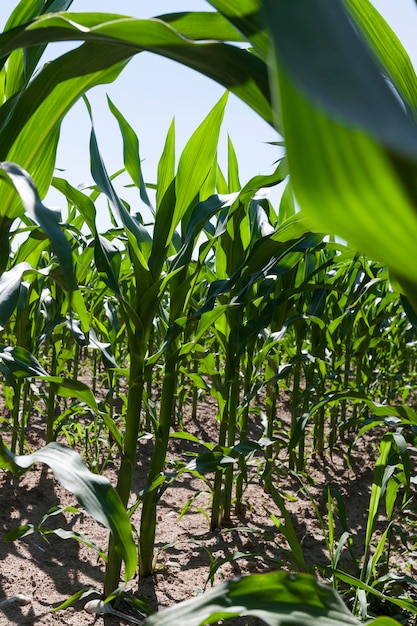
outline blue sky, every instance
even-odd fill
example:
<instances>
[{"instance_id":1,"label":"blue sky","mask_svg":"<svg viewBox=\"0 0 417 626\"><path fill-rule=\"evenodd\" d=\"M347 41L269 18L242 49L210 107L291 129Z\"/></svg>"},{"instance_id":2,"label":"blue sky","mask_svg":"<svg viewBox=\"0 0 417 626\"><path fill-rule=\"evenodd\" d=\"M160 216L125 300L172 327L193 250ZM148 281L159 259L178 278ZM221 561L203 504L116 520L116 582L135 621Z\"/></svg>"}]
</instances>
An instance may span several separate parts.
<instances>
[{"instance_id":1,"label":"blue sky","mask_svg":"<svg viewBox=\"0 0 417 626\"><path fill-rule=\"evenodd\" d=\"M213 82L178 64L148 53L142 53L132 60L115 84L96 88L88 94L92 104L100 148L110 173L122 167L122 151L117 126L107 109L106 98L107 93L135 129L139 137L145 180L155 182L157 164L171 119L175 116L178 153L190 135L223 93L223 89ZM220 159L224 164L227 132L231 137L237 152L243 183L256 174L271 172L277 156L276 149L266 143L277 138L273 130L245 105L231 95L226 112L221 143ZM84 104L78 103L63 122L57 166L65 170L64 176L74 185L90 181L88 148L89 120ZM197 10L207 10L211 7L203 0L155 0L151 2L143 0L75 0L70 10L112 12L139 17L149 17L174 11ZM374 4L399 36L412 58L417 64L417 9L413 0L375 0ZM16 5L16 0L0 0L0 26L4 25L6 19ZM61 44L51 50L52 57L65 48ZM53 195L53 203L57 204Z\"/></svg>"}]
</instances>

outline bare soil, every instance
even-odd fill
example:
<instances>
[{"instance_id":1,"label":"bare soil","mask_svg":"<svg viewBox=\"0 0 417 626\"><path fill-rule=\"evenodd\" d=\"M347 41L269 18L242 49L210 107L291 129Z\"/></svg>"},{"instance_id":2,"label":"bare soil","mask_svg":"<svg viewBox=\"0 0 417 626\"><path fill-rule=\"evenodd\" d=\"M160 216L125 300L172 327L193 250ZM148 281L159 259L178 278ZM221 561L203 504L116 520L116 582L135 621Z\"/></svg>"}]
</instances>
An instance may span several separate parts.
<instances>
[{"instance_id":1,"label":"bare soil","mask_svg":"<svg viewBox=\"0 0 417 626\"><path fill-rule=\"evenodd\" d=\"M139 597L148 599L153 610L159 610L201 593L209 585L210 566L217 565L212 577L214 585L234 576L280 568L285 557L279 547L286 547L285 541L272 522L267 511L281 516L270 495L264 492L259 483L257 465L262 461L255 457L249 483L245 492L245 507L242 516L234 516L228 526L214 532L209 530L210 498L206 483L194 476L182 475L164 494L159 506L156 571L151 578L131 580L126 589ZM75 606L55 613L50 612L73 594L90 585L100 591L103 584L104 563L90 548L72 539L65 540L53 534L44 537L36 533L14 542L0 541L0 601L22 595L28 600L24 606L17 601L3 604L0 610L0 625L30 626L60 624L70 626L84 626L103 623L103 618L88 614L83 607L93 596L81 600ZM325 513L325 499L328 486L337 487L342 495L357 554L362 554L370 491L377 446L381 433L375 432L358 441L352 453L350 468L346 462L346 447L322 458L312 457L304 479L321 511ZM23 524L39 524L43 515L53 506L78 506L73 495L63 490L46 467L36 466L19 479L4 471L0 476L1 489L0 530L1 535ZM311 571L330 563L325 544L312 504L301 490L299 482L283 471L277 486L282 494L288 494L287 506L303 548L306 562ZM45 523L50 528L64 528L79 532L106 551L108 531L88 516L81 513L59 513ZM198 423L193 422L185 411L184 429L208 441L215 441L217 429L214 402L208 397L199 407ZM139 443L139 459L132 496L132 504L136 495L144 487L152 443L144 438ZM190 451L203 452L202 448L172 437L169 459L187 459ZM33 450L42 445L42 418L38 415L33 420L28 438ZM399 550L395 562L396 571L414 575L417 565ZM130 622L107 615L104 623L108 626L120 626ZM242 618L226 622L250 626L263 623L254 619ZM116 465L110 463L104 472L115 485ZM288 420L288 409L283 401L280 417L284 425ZM251 436L260 438L259 429L254 418ZM133 516L134 527L139 528L140 508ZM181 516L182 508L199 493L185 514ZM237 558L239 552L247 555Z\"/></svg>"}]
</instances>

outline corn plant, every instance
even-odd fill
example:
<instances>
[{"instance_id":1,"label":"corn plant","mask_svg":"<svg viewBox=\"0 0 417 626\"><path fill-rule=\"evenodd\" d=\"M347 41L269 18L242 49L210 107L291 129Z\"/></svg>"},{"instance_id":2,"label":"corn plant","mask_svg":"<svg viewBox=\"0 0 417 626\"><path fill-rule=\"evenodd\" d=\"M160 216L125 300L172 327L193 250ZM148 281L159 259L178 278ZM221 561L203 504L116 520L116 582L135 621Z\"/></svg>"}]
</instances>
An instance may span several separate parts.
<instances>
[{"instance_id":1,"label":"corn plant","mask_svg":"<svg viewBox=\"0 0 417 626\"><path fill-rule=\"evenodd\" d=\"M141 425L141 412L149 346L155 317L168 288L170 292L170 310L167 321L171 336L163 353L165 361L159 414L154 427L154 448L148 479L148 488L143 498L140 544L140 569L144 576L152 571L158 492L156 487L164 467L169 434L173 416L177 382L177 354L179 349L178 318L184 318L193 285L198 275L198 264L193 274L190 263L194 242L207 219L223 205L219 200L206 206L195 203L201 193L212 193L206 181L215 161L218 134L226 99L222 98L201 126L197 129L184 150L175 173L174 166L174 126L170 129L158 170L157 199L153 237L130 215L117 195L101 160L93 129L91 139L92 173L100 190L109 197L116 217L121 224L128 243L130 266L129 281L124 289L115 259L104 239L98 234L94 218L88 222L95 239L95 261L103 280L117 299L127 332L129 364L128 400L124 432L120 440L122 457L117 489L123 504L127 507L136 460L136 444ZM142 193L146 193L141 179L139 154L132 163L132 147L137 141L132 129L114 105L109 103L121 129L125 148L125 167ZM121 561L110 542L105 585L106 595L117 588ZM65 185L65 192L89 218L86 210L96 213L93 205ZM176 247L173 242L175 231L181 220L189 225L187 230L183 225L183 244ZM167 272L167 256L177 252ZM206 141L209 126L211 130L210 141Z\"/></svg>"},{"instance_id":2,"label":"corn plant","mask_svg":"<svg viewBox=\"0 0 417 626\"><path fill-rule=\"evenodd\" d=\"M13 105L2 144L6 151L21 131L23 124L13 125L13 115L38 128L36 135L47 131L35 116L45 116L45 111L36 111L39 104L51 90L50 76L67 99L51 118L50 123L56 130L64 113L83 91L99 81L113 79L127 59L141 50L148 49L177 60L208 74L235 92L268 121L272 122L269 85L267 78L267 54L272 40L275 51L271 77L282 83L274 102L276 127L285 134L293 187L301 206L325 232L333 228L374 257L386 262L403 281L413 281L412 259L414 223L412 205L401 191L401 185L408 185L406 162L413 158L412 139L415 128L412 112L415 101L415 77L409 60L399 41L369 2L361 3L357 0L338 1L330 12L320 6L320 23L327 27L320 46L315 46L312 23L303 11L291 10L285 1L274 5L266 1L251 0L243 5L227 5L220 0L211 4L219 11L207 21L202 15L196 20L183 16L165 16L165 20L103 20L97 13L90 23L83 15L71 15L71 20L52 14L33 24L21 25L21 13L26 3L21 3L10 25L17 27L4 33L0 42L3 58L25 46L66 39L80 39L86 41L85 45L52 63L41 71ZM376 210L375 189L381 189L381 185L372 183L371 175L387 182L387 193L380 192L387 222L382 232L388 232L394 225L389 208L391 201L404 213L404 222L394 224L405 245L395 248L388 238L378 239L372 222L366 221L365 212L350 221L349 211L335 211L330 190L338 200L337 207L346 202L350 211L365 203L368 211ZM369 156L370 176L360 178L351 149L352 170L358 178L357 184L351 185L348 176L335 175L347 170L346 164L341 167L341 154L349 151L350 141L356 150ZM345 124L355 122L364 135L374 137L379 147L363 142L351 130L333 132L332 117L336 113ZM388 86L373 56L375 52L403 102L403 107ZM318 72L305 75L298 50L312 59L312 66ZM258 54L253 55L232 45L246 37ZM394 159L395 168L380 155L392 148L406 160ZM54 65L75 68L76 78L67 78L56 70ZM305 147L315 151L314 161L320 178L310 169L305 177L304 170L312 160ZM355 58L345 59L342 54L342 44L355 49ZM334 137L335 160L326 147L329 136ZM91 52L99 38L102 57ZM234 77L226 71L226 59L233 63ZM33 2L25 20L37 16ZM308 133L297 123L302 111ZM314 102L323 113L323 119L311 109ZM319 140L314 134L322 121L324 125ZM203 22L205 43L198 43ZM316 6L310 3L307 9L317 16ZM359 31L351 27L351 15L359 26ZM344 189L355 189L355 194L343 194ZM377 25L371 32L368 27L370 20ZM329 66L329 72L320 73L320 68ZM365 86L371 96L363 97ZM335 176L326 176L334 168ZM180 37L179 32L187 36L187 41ZM370 80L360 79L366 73ZM213 41L206 43L213 32ZM229 40L232 44L216 43ZM367 107L358 104L367 101Z\"/></svg>"}]
</instances>

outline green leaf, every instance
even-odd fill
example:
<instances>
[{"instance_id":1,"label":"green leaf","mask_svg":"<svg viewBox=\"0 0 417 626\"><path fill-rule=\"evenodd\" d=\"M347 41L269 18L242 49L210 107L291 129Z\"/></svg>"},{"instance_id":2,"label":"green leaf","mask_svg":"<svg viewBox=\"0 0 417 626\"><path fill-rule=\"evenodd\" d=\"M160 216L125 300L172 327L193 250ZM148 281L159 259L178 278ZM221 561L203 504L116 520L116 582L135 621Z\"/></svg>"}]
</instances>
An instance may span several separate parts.
<instances>
[{"instance_id":1,"label":"green leaf","mask_svg":"<svg viewBox=\"0 0 417 626\"><path fill-rule=\"evenodd\" d=\"M94 241L94 253L96 266L102 280L121 298L120 286L118 280L118 275L114 271L114 258L119 256L120 252L115 245L108 241L106 238L96 234Z\"/></svg>"},{"instance_id":2,"label":"green leaf","mask_svg":"<svg viewBox=\"0 0 417 626\"><path fill-rule=\"evenodd\" d=\"M401 459L402 463L405 482L405 486L404 499L408 498L410 493L411 471L410 456L406 441L403 435L399 432L392 433L393 439Z\"/></svg>"},{"instance_id":3,"label":"green leaf","mask_svg":"<svg viewBox=\"0 0 417 626\"><path fill-rule=\"evenodd\" d=\"M182 246L173 262L172 269L179 267L190 262L196 239L203 229L207 226L209 219L218 213L225 207L231 206L235 197L234 193L223 196L219 196L215 194L203 201L197 203L193 208L187 220L186 231L183 237Z\"/></svg>"},{"instance_id":4,"label":"green leaf","mask_svg":"<svg viewBox=\"0 0 417 626\"><path fill-rule=\"evenodd\" d=\"M173 119L170 125L166 138L162 154L158 164L157 186L156 193L156 213L154 226L152 250L149 260L149 266L154 277L160 276L163 265L166 259L168 244L172 243L168 239L168 234L170 230L176 203L175 196L175 120Z\"/></svg>"},{"instance_id":5,"label":"green leaf","mask_svg":"<svg viewBox=\"0 0 417 626\"><path fill-rule=\"evenodd\" d=\"M258 53L262 58L266 58L269 48L269 37L266 31L266 24L261 10L262 4L260 0L240 0L240 2L225 0L209 0L210 4L223 14L235 27L241 33L248 39Z\"/></svg>"},{"instance_id":6,"label":"green leaf","mask_svg":"<svg viewBox=\"0 0 417 626\"><path fill-rule=\"evenodd\" d=\"M412 600L397 598L384 594L374 587L369 585L355 577L339 570L331 570L334 577L348 584L357 589L365 591L387 602L391 603L415 614L417 613L417 608L415 604ZM376 623L380 626L381 626L385 623L383 622L379 624L376 620L375 622L371 622L372 624ZM387 626L391 626L392 621L387 623ZM396 624L395 620L393 624Z\"/></svg>"},{"instance_id":7,"label":"green leaf","mask_svg":"<svg viewBox=\"0 0 417 626\"><path fill-rule=\"evenodd\" d=\"M295 4L282 1L264 0L264 5L270 21L279 73L292 83L293 87L308 103L309 107L319 109L332 120L342 122L347 128L362 131L388 148L401 154L415 158L417 151L416 143L417 127L382 75L380 66L363 39L359 35L342 0L334 0L329 6L320 0L301 0ZM309 57L309 64L304 62Z\"/></svg>"},{"instance_id":8,"label":"green leaf","mask_svg":"<svg viewBox=\"0 0 417 626\"><path fill-rule=\"evenodd\" d=\"M131 56L146 49L166 56L191 67L216 80L240 96L271 123L272 119L266 63L246 51L221 43L207 42L208 33L204 15L188 20L188 39L174 29L175 15L168 25L161 20L138 20L110 14L50 14L42 17L32 23L17 27L0 35L0 55L4 60L15 50L40 46L49 41L86 40L85 44L44 66L18 97L8 100L0 109L0 158L18 163L30 172L37 186L41 197L47 192L53 172L60 124L67 111L92 86L114 80ZM2 200L0 214L15 218L22 213L14 192L3 190L0 184ZM196 38L205 33L203 43L193 43L191 31L194 27ZM214 27L213 37L219 36ZM62 3L65 9L68 3Z\"/></svg>"},{"instance_id":9,"label":"green leaf","mask_svg":"<svg viewBox=\"0 0 417 626\"><path fill-rule=\"evenodd\" d=\"M294 3L263 1L270 25L275 48L274 63L275 95L280 104L292 183L298 202L316 228L344 237L362 251L392 267L400 275L416 282L414 262L417 232L416 194L414 184L417 161L417 126L412 116L388 84L375 57L355 27L341 0L336 0L329 5L317 0L304 0Z\"/></svg>"},{"instance_id":10,"label":"green leaf","mask_svg":"<svg viewBox=\"0 0 417 626\"><path fill-rule=\"evenodd\" d=\"M57 394L63 397L75 398L83 402L93 410L93 411L98 412L98 407L93 392L86 384L79 381L53 376L42 376L42 378L57 385Z\"/></svg>"},{"instance_id":11,"label":"green leaf","mask_svg":"<svg viewBox=\"0 0 417 626\"><path fill-rule=\"evenodd\" d=\"M7 68L7 74L5 95L8 99L15 94L28 83L46 47L45 43L25 50L17 50L11 53L8 59ZM45 3L44 0L21 0L12 12L7 21L4 30L6 31L26 23L37 17L46 11L50 12L54 11L65 10L71 5L72 0L59 0L55 2Z\"/></svg>"},{"instance_id":12,"label":"green leaf","mask_svg":"<svg viewBox=\"0 0 417 626\"><path fill-rule=\"evenodd\" d=\"M44 0L20 0L20 1L11 13L6 22L4 30L6 31L25 23L28 22L39 15L44 4Z\"/></svg>"},{"instance_id":13,"label":"green leaf","mask_svg":"<svg viewBox=\"0 0 417 626\"><path fill-rule=\"evenodd\" d=\"M207 442L203 441L196 436L190 433L183 431L177 431L170 435L170 439L177 439L189 441L202 445L211 450L214 448L214 444Z\"/></svg>"},{"instance_id":14,"label":"green leaf","mask_svg":"<svg viewBox=\"0 0 417 626\"><path fill-rule=\"evenodd\" d=\"M151 237L148 231L133 217L130 214L117 194L112 184L101 156L99 150L93 125L92 125L90 141L91 171L93 178L101 191L107 196L111 203L117 218L124 227L132 250L137 260L144 270L143 275L145 276L148 270L147 259L150 251ZM86 99L86 102L92 122L91 109Z\"/></svg>"},{"instance_id":15,"label":"green leaf","mask_svg":"<svg viewBox=\"0 0 417 626\"><path fill-rule=\"evenodd\" d=\"M277 520L273 514L266 509L271 518L278 527L280 532L284 535L289 545L292 557L298 568L304 571L306 570L306 566L301 544L297 536L291 517L286 508L285 502L278 489L273 485L271 480L266 476L265 482L271 495L273 500L279 509L284 523Z\"/></svg>"},{"instance_id":16,"label":"green leaf","mask_svg":"<svg viewBox=\"0 0 417 626\"><path fill-rule=\"evenodd\" d=\"M202 313L201 317L199 321L198 326L195 332L194 342L198 342L200 340L209 328L213 327L216 320L232 307L237 305L230 304L222 305L218 304L211 310Z\"/></svg>"},{"instance_id":17,"label":"green leaf","mask_svg":"<svg viewBox=\"0 0 417 626\"><path fill-rule=\"evenodd\" d=\"M228 137L228 189L229 193L237 192L241 190L241 185L239 179L238 161L234 147L230 137Z\"/></svg>"},{"instance_id":18,"label":"green leaf","mask_svg":"<svg viewBox=\"0 0 417 626\"><path fill-rule=\"evenodd\" d=\"M133 182L139 191L141 199L147 206L151 208L151 203L147 194L146 186L142 174L139 150L139 141L137 136L133 129L108 96L108 103L110 110L113 114L118 122L123 140L124 165Z\"/></svg>"},{"instance_id":19,"label":"green leaf","mask_svg":"<svg viewBox=\"0 0 417 626\"><path fill-rule=\"evenodd\" d=\"M379 617L369 622L369 626L400 626L400 622L388 617Z\"/></svg>"},{"instance_id":20,"label":"green leaf","mask_svg":"<svg viewBox=\"0 0 417 626\"><path fill-rule=\"evenodd\" d=\"M209 11L205 12L199 11L190 11L177 13L159 15L157 18L169 24L182 34L194 40L200 40L211 39L219 41L234 42L244 42L247 40L232 25L230 21L224 17L218 12Z\"/></svg>"},{"instance_id":21,"label":"green leaf","mask_svg":"<svg viewBox=\"0 0 417 626\"><path fill-rule=\"evenodd\" d=\"M99 592L98 590L90 586L82 589L77 592L68 598L62 603L58 606L52 609L51 608L51 613L55 613L61 610L63 610L76 604L76 602L89 596L93 594L96 596Z\"/></svg>"},{"instance_id":22,"label":"green leaf","mask_svg":"<svg viewBox=\"0 0 417 626\"><path fill-rule=\"evenodd\" d=\"M305 574L291 574L284 572L273 572L266 574L256 574L231 580L197 597L167 609L146 619L143 626L171 626L176 623L185 626L197 626L214 623L219 620L239 616L256 616L270 626L309 626L313 623L318 626L337 626L346 625L359 626L360 622L352 616L334 591L318 582L312 576Z\"/></svg>"},{"instance_id":23,"label":"green leaf","mask_svg":"<svg viewBox=\"0 0 417 626\"><path fill-rule=\"evenodd\" d=\"M380 444L380 453L376 462L375 467L371 491L368 513L366 530L365 543L366 547L370 546L377 519L381 498L383 494L383 481L388 459L392 444L392 440L390 435L385 435Z\"/></svg>"},{"instance_id":24,"label":"green leaf","mask_svg":"<svg viewBox=\"0 0 417 626\"><path fill-rule=\"evenodd\" d=\"M406 51L397 36L373 5L369 0L343 0L359 25L363 35L374 49L379 59L383 64L389 77L398 91L414 110L417 108L417 77L412 63Z\"/></svg>"},{"instance_id":25,"label":"green leaf","mask_svg":"<svg viewBox=\"0 0 417 626\"><path fill-rule=\"evenodd\" d=\"M196 36L203 35L201 43L192 41L191 23L186 38L168 23L164 23L161 19L143 20L110 14L88 13L67 13L45 16L28 25L0 35L0 54L5 56L15 49L52 41L83 40L90 44L76 50L77 63L70 61L71 56L67 55L68 62L63 69L66 80L71 69L72 76L107 69L113 64L145 50L160 54L190 67L215 80L240 97L268 122L272 123L269 83L266 64L260 58L244 49L210 40L210 33L213 39L220 35L221 31L208 32L205 14L201 14L196 24ZM60 82L61 78L57 76L53 82Z\"/></svg>"},{"instance_id":26,"label":"green leaf","mask_svg":"<svg viewBox=\"0 0 417 626\"><path fill-rule=\"evenodd\" d=\"M89 57L84 57L79 48L66 54L46 65L34 78L12 105L11 110L8 102L0 108L0 154L2 159L18 163L28 171L37 186L40 198L45 195L49 187L55 165L55 157L61 121L73 104L92 86L113 80L121 71L123 64L117 64L117 54L111 54L111 46L103 51L103 55L97 61L92 50ZM17 218L22 212L20 203L16 203L16 193L1 183L0 187L2 192L0 208L0 215L6 215ZM103 69L103 56L107 57L107 61L112 67ZM119 52L119 57L124 58Z\"/></svg>"},{"instance_id":27,"label":"green leaf","mask_svg":"<svg viewBox=\"0 0 417 626\"><path fill-rule=\"evenodd\" d=\"M8 369L12 372L14 376L18 378L35 376L39 376L43 377L48 375L47 373L36 359L25 349L21 347L1 346L0 349L0 362L4 363Z\"/></svg>"},{"instance_id":28,"label":"green leaf","mask_svg":"<svg viewBox=\"0 0 417 626\"><path fill-rule=\"evenodd\" d=\"M106 558L106 555L99 546L98 546L92 541L85 537L81 534L73 530L67 530L60 528L55 529L51 529L43 533L46 535L51 534L55 534L61 539L66 540L70 539L75 540L85 545L89 548L96 552L105 562Z\"/></svg>"},{"instance_id":29,"label":"green leaf","mask_svg":"<svg viewBox=\"0 0 417 626\"><path fill-rule=\"evenodd\" d=\"M73 493L87 512L111 531L116 547L126 566L125 581L129 580L135 572L137 565L136 549L128 516L117 494L105 477L94 474L88 470L78 453L57 443L51 443L39 450L29 455L15 455L8 449L0 438L0 466L18 474L23 474L35 463L44 463L51 468L57 480L67 489Z\"/></svg>"},{"instance_id":30,"label":"green leaf","mask_svg":"<svg viewBox=\"0 0 417 626\"><path fill-rule=\"evenodd\" d=\"M62 178L54 177L52 180L52 186L63 194L72 205L77 207L85 220L91 233L95 233L95 226L96 210L93 201L81 191L73 186L66 180Z\"/></svg>"},{"instance_id":31,"label":"green leaf","mask_svg":"<svg viewBox=\"0 0 417 626\"><path fill-rule=\"evenodd\" d=\"M24 524L7 532L3 534L2 539L7 542L11 542L29 536L33 534L37 531L36 527L30 524Z\"/></svg>"},{"instance_id":32,"label":"green leaf","mask_svg":"<svg viewBox=\"0 0 417 626\"><path fill-rule=\"evenodd\" d=\"M157 208L159 208L166 194L170 188L175 178L175 119L173 119L168 130L162 154L158 164L158 170L156 196L157 200ZM157 214L156 223L158 219L158 215ZM161 241L164 245L166 243Z\"/></svg>"},{"instance_id":33,"label":"green leaf","mask_svg":"<svg viewBox=\"0 0 417 626\"><path fill-rule=\"evenodd\" d=\"M54 12L63 11L70 7L73 1L74 0L56 0L47 2L44 0L21 0L14 9L7 20L4 30L6 31L28 22L40 15L46 12Z\"/></svg>"},{"instance_id":34,"label":"green leaf","mask_svg":"<svg viewBox=\"0 0 417 626\"><path fill-rule=\"evenodd\" d=\"M214 472L219 469L223 469L229 465L236 463L236 458L222 454L224 453L222 452L214 450L207 453L200 454L194 459L188 463L185 469L191 471L196 471L202 474Z\"/></svg>"},{"instance_id":35,"label":"green leaf","mask_svg":"<svg viewBox=\"0 0 417 626\"><path fill-rule=\"evenodd\" d=\"M16 307L20 296L23 274L28 271L36 272L28 263L19 263L11 269L0 276L0 326L2 330L5 327Z\"/></svg>"},{"instance_id":36,"label":"green leaf","mask_svg":"<svg viewBox=\"0 0 417 626\"><path fill-rule=\"evenodd\" d=\"M74 289L74 277L73 272L71 247L65 236L55 212L47 208L41 201L36 187L33 181L27 172L17 164L3 161L0 165L1 170L7 177L19 194L23 205L27 213L43 230L48 235L53 249L58 258L64 273L68 290L71 291Z\"/></svg>"},{"instance_id":37,"label":"green leaf","mask_svg":"<svg viewBox=\"0 0 417 626\"><path fill-rule=\"evenodd\" d=\"M328 394L324 399L317 403L310 412L311 416L322 406L328 403L338 403L344 400L350 399L354 402L358 402L363 403L369 407L375 416L380 417L382 422L385 419L394 417L398 424L417 425L417 413L412 409L405 405L399 405L395 406L386 404L382 404L369 399L367 395L363 393L355 391L348 391L344 392Z\"/></svg>"},{"instance_id":38,"label":"green leaf","mask_svg":"<svg viewBox=\"0 0 417 626\"><path fill-rule=\"evenodd\" d=\"M73 310L78 316L80 321L81 327L83 332L87 332L90 327L90 315L87 310L84 300L81 293L80 289L76 288L71 293L71 306Z\"/></svg>"},{"instance_id":39,"label":"green leaf","mask_svg":"<svg viewBox=\"0 0 417 626\"><path fill-rule=\"evenodd\" d=\"M90 342L89 347L97 349L101 352L101 354L105 367L112 369L112 368L117 369L118 365L114 358L113 354L111 352L111 344L102 342L99 340L93 328L90 329L89 338Z\"/></svg>"},{"instance_id":40,"label":"green leaf","mask_svg":"<svg viewBox=\"0 0 417 626\"><path fill-rule=\"evenodd\" d=\"M178 224L183 217L193 201L199 196L199 192L211 169L215 164L220 130L228 97L226 92L209 114L195 131L185 147L180 157L177 174L175 181L176 203L168 236L168 241L170 241Z\"/></svg>"}]
</instances>

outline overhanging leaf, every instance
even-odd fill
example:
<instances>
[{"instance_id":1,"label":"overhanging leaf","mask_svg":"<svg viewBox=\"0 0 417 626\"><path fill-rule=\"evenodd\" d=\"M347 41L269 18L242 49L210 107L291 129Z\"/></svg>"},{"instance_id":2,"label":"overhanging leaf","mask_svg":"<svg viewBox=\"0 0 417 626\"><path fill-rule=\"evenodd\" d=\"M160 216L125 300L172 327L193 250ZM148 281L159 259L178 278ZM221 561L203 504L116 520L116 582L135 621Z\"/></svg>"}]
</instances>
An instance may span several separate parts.
<instances>
[{"instance_id":1,"label":"overhanging leaf","mask_svg":"<svg viewBox=\"0 0 417 626\"><path fill-rule=\"evenodd\" d=\"M414 110L414 116L417 105L417 77L410 59L406 51L397 36L369 0L343 0L361 28L363 35L375 50L394 86Z\"/></svg>"},{"instance_id":2,"label":"overhanging leaf","mask_svg":"<svg viewBox=\"0 0 417 626\"><path fill-rule=\"evenodd\" d=\"M282 115L292 184L300 206L315 226L346 238L361 250L389 265L399 275L416 282L415 263L417 228L416 194L413 186L417 167L417 124L387 83L375 57L355 28L341 0L329 3L318 0L303 0L293 3L264 0L264 6L268 16L275 47L273 79L276 79L276 96Z\"/></svg>"},{"instance_id":3,"label":"overhanging leaf","mask_svg":"<svg viewBox=\"0 0 417 626\"><path fill-rule=\"evenodd\" d=\"M269 49L269 37L266 30L266 26L261 9L262 4L260 0L241 0L238 2L230 2L230 0L209 0L210 4L223 14L235 27L237 31L242 33L250 42L259 54L264 58L266 57Z\"/></svg>"},{"instance_id":4,"label":"overhanging leaf","mask_svg":"<svg viewBox=\"0 0 417 626\"><path fill-rule=\"evenodd\" d=\"M209 21L205 21L203 13L195 23L196 38L204 34L204 42L194 42L190 24L185 37L174 29L175 19L166 23L159 19L142 20L111 14L87 13L78 14L66 13L45 16L28 25L0 34L0 56L6 57L13 50L51 41L80 40L88 44L64 56L69 60L62 66L63 76L55 75L48 68L44 68L35 81L38 85L45 81L38 80L41 74L47 73L53 85L69 78L107 69L112 65L137 53L146 50L168 57L190 67L215 80L240 97L271 124L272 120L269 88L266 65L260 58L234 46L217 42L220 31L207 31ZM24 105L19 101L18 106L28 120L26 106L33 112L45 96L45 92L37 93L31 88L33 103L24 95ZM77 63L68 62L71 57L77 57Z\"/></svg>"},{"instance_id":5,"label":"overhanging leaf","mask_svg":"<svg viewBox=\"0 0 417 626\"><path fill-rule=\"evenodd\" d=\"M168 24L160 20L140 20L109 14L47 14L30 24L19 26L0 35L0 57L4 62L10 53L19 49L42 45L50 41L85 40L85 44L44 66L23 91L0 107L0 159L17 162L30 172L37 186L41 197L46 193L53 173L60 123L71 106L92 86L113 80L133 55L146 49L185 64L217 81L238 95L271 124L272 117L266 64L259 58L242 49L215 41L222 33L213 25L213 33L207 30L212 21L205 21L204 14L186 20L186 37L175 30L176 16L166 17ZM15 218L22 213L13 191L3 189L0 214ZM204 42L193 42L193 37L200 38L204 32Z\"/></svg>"},{"instance_id":6,"label":"overhanging leaf","mask_svg":"<svg viewBox=\"0 0 417 626\"><path fill-rule=\"evenodd\" d=\"M330 4L323 0L299 0L295 3L282 0L263 0L269 20L279 70L308 101L311 107L323 111L332 120L341 122L348 128L360 130L390 149L413 159L417 156L417 126L387 83L381 72L381 66L363 39L359 35L342 0L334 0ZM308 57L309 63L304 62Z\"/></svg>"},{"instance_id":7,"label":"overhanging leaf","mask_svg":"<svg viewBox=\"0 0 417 626\"><path fill-rule=\"evenodd\" d=\"M10 106L8 101L0 109L0 159L18 163L28 171L36 184L40 197L44 196L50 184L55 164L55 157L61 121L73 104L92 86L113 80L123 67L126 56L115 50L111 51L111 46L102 52L107 59L107 67L101 56L97 62L91 49L90 58L84 58L84 50L78 49L70 52L46 65L35 77L14 102ZM1 183L1 193L0 215L16 217L22 214L21 205L16 204L16 193Z\"/></svg>"}]
</instances>

